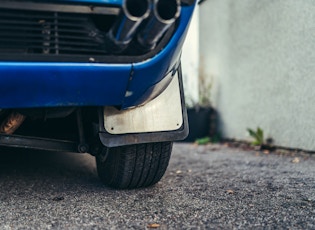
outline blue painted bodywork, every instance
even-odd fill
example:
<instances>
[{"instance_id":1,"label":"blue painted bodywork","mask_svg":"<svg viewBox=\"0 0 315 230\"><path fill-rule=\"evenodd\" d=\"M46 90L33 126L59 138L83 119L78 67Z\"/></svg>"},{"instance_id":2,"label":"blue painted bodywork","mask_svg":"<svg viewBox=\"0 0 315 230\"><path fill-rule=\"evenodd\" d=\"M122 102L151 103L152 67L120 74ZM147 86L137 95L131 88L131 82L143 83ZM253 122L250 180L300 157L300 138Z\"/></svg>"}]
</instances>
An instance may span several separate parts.
<instances>
[{"instance_id":1,"label":"blue painted bodywork","mask_svg":"<svg viewBox=\"0 0 315 230\"><path fill-rule=\"evenodd\" d=\"M57 2L69 2L82 3L97 4L101 4L118 5L122 5L123 0L54 0Z\"/></svg>"},{"instance_id":2,"label":"blue painted bodywork","mask_svg":"<svg viewBox=\"0 0 315 230\"><path fill-rule=\"evenodd\" d=\"M163 79L163 77L177 65L179 61L182 46L193 11L195 5L182 7L179 26L171 39L164 49L154 57L150 59L135 63L117 64L106 63L102 64L82 63L12 62L0 62L0 108L30 108L43 107L66 106L96 106L115 105L124 108L141 104L150 94L149 89ZM123 1L119 0L68 0L62 2L79 2L120 5ZM128 90L129 94L125 94ZM59 2L62 0L55 0Z\"/></svg>"},{"instance_id":3,"label":"blue painted bodywork","mask_svg":"<svg viewBox=\"0 0 315 230\"><path fill-rule=\"evenodd\" d=\"M79 106L90 105L118 105L122 103L128 83L131 64L123 65L63 63L0 63L0 108L22 108L39 107L68 106L75 105Z\"/></svg>"}]
</instances>

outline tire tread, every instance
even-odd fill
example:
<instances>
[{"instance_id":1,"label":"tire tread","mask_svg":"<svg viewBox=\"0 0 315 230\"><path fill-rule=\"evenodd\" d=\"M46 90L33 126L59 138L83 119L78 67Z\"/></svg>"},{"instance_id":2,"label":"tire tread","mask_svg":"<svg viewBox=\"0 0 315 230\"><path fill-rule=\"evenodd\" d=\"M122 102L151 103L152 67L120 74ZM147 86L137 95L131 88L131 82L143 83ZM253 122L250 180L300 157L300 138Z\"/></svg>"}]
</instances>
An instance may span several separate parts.
<instances>
[{"instance_id":1,"label":"tire tread","mask_svg":"<svg viewBox=\"0 0 315 230\"><path fill-rule=\"evenodd\" d=\"M170 159L172 148L172 142L158 142L156 143L150 143L133 145L117 147L108 149L109 154L105 162L101 162L100 158L96 155L97 169L99 176L103 183L113 188L126 189L130 189L150 186L158 182L163 176L167 168Z\"/></svg>"}]
</instances>

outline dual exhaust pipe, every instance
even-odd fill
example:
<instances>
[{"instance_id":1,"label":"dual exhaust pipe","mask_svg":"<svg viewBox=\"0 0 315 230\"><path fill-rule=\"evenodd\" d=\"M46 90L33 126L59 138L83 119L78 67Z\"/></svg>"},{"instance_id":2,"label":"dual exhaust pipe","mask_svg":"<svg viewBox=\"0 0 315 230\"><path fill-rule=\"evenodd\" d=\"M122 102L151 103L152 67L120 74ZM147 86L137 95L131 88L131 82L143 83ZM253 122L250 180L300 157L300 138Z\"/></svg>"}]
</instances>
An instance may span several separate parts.
<instances>
[{"instance_id":1,"label":"dual exhaust pipe","mask_svg":"<svg viewBox=\"0 0 315 230\"><path fill-rule=\"evenodd\" d=\"M120 53L129 47L130 43L134 40L142 51L149 51L155 48L156 45L165 32L169 29L180 15L180 0L154 0L152 5L150 0L124 0L122 8L116 21L106 36L110 50L115 53Z\"/></svg>"}]
</instances>

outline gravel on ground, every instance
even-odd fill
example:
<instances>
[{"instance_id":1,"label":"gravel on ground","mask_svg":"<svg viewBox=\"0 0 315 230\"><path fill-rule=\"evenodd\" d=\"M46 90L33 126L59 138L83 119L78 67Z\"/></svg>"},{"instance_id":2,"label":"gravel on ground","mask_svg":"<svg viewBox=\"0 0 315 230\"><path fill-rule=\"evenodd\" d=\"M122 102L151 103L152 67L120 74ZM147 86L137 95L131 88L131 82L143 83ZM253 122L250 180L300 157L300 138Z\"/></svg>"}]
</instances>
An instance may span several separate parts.
<instances>
[{"instance_id":1,"label":"gravel on ground","mask_svg":"<svg viewBox=\"0 0 315 230\"><path fill-rule=\"evenodd\" d=\"M115 190L103 186L98 179L95 168L94 158L87 154L54 153L49 152L1 149L0 168L0 229L189 229L315 229L315 157L307 154L290 153L290 151L273 153L237 148L231 148L224 145L210 145L200 146L184 143L176 143L168 170L162 180L153 187L134 190Z\"/></svg>"}]
</instances>

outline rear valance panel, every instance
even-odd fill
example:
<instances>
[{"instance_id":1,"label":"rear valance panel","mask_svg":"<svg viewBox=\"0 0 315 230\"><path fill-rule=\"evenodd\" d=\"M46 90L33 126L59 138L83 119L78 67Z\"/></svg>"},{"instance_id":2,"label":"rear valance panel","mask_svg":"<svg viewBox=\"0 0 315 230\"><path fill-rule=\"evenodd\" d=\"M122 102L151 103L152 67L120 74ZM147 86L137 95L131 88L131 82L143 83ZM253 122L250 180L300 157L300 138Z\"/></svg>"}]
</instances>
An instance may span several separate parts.
<instances>
[{"instance_id":1,"label":"rear valance panel","mask_svg":"<svg viewBox=\"0 0 315 230\"><path fill-rule=\"evenodd\" d=\"M70 63L66 64L52 63L0 63L0 108L27 108L42 107L84 105L111 105L115 106L121 104L124 98L129 79L131 69L131 65L80 64Z\"/></svg>"}]
</instances>

